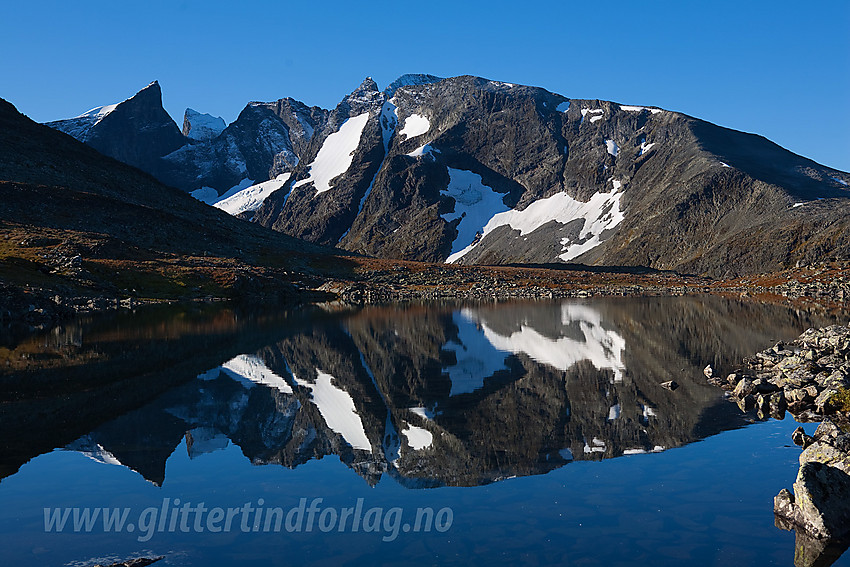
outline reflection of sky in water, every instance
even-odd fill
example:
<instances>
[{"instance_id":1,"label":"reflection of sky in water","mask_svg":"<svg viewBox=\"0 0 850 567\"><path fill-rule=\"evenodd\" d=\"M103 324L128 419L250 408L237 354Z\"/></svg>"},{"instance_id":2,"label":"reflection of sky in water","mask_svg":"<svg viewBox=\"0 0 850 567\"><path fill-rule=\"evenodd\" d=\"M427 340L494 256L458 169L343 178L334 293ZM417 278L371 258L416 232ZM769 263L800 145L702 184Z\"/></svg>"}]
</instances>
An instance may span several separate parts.
<instances>
[{"instance_id":1,"label":"reflection of sky in water","mask_svg":"<svg viewBox=\"0 0 850 567\"><path fill-rule=\"evenodd\" d=\"M0 483L0 546L9 565L58 565L111 554L123 558L144 550L167 556L161 565L212 566L250 564L250 557L262 557L262 564L273 565L276 558L285 558L286 564L323 565L329 557L344 564L439 564L471 566L501 565L520 556L535 564L740 566L791 565L794 559L794 534L774 528L771 509L773 495L793 481L800 448L789 447L788 438L797 424L789 419L754 425L665 453L575 464L541 476L518 478L474 489L441 488L409 491L392 482L382 482L375 488L364 485L337 460L323 459L293 470L251 466L235 445L193 461L184 442L169 460L169 480L160 489L121 467L101 467L77 453L55 452L40 456L24 466L19 474ZM454 525L447 533L401 533L395 542L381 542L382 533L321 533L233 533L227 534L163 532L144 545L135 540L138 534L45 534L41 508L103 505L129 507L136 513L147 507L161 507L163 498L223 507L239 507L262 498L266 506L297 507L300 498L323 498L322 506L348 507L363 497L366 507L402 507L407 515L418 507L453 508ZM845 554L834 567L848 567L850 560ZM816 424L805 424L808 433L812 433Z\"/></svg>"},{"instance_id":2,"label":"reflection of sky in water","mask_svg":"<svg viewBox=\"0 0 850 567\"><path fill-rule=\"evenodd\" d=\"M717 410L704 400L688 400L688 384L675 393L652 391L658 380L632 367L625 382L624 350L627 340L632 353L646 346L620 319L603 324L604 302L554 304L551 311L503 311L492 306L442 312L437 320L454 324L458 341L433 342L431 386L422 388L376 363L355 340L357 333L311 348L335 350L328 359L305 365L295 377L290 369L296 349L271 346L232 358L135 413L137 418L105 423L59 451L37 456L0 484L0 547L11 564L60 564L94 557L106 549L125 556L141 549L132 534L45 534L40 524L43 506L157 506L164 497L234 508L261 498L271 505L296 506L299 498L323 498L327 506L348 506L361 497L371 506L452 506L456 523L447 534L415 534L387 545L377 534L230 534L226 538L205 534L160 533L146 548L170 557L166 564L229 565L242 563L247 549L268 564L271 557L285 557L287 563L322 564L331 556L336 563L493 564L524 557L536 563L739 565L788 564L793 556L793 535L773 528L770 506L774 494L793 482L799 449L787 446L794 423L788 419L715 435L726 426L718 425L703 442L652 455L644 454L696 440L687 411ZM482 391L487 377L518 370L505 359L512 354L523 357L524 378ZM464 482L486 486L416 490L432 474L437 486L463 474ZM146 455L168 469L161 487L140 478L160 469L144 461ZM356 392L367 392L378 387L378 397L365 406ZM458 365L446 365L438 349L454 351ZM560 374L583 362L590 363L564 380ZM704 388L702 355L694 372ZM154 444L149 452L132 452L143 443ZM367 358L381 371L372 374Z\"/></svg>"}]
</instances>

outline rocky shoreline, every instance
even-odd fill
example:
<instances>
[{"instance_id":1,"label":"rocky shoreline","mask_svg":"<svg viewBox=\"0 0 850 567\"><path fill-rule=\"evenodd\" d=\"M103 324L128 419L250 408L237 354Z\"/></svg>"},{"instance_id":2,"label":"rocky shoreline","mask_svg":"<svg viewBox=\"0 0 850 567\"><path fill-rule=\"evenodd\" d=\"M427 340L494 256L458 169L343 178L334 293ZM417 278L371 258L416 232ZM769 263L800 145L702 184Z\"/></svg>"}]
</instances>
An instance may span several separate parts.
<instances>
[{"instance_id":1,"label":"rocky shoreline","mask_svg":"<svg viewBox=\"0 0 850 567\"><path fill-rule=\"evenodd\" d=\"M769 416L779 419L783 419L786 409L799 422L822 421L824 417L848 411L842 403L844 394L850 387L850 328L836 325L820 329L809 329L798 338L788 343L778 343L772 347L744 360L745 370L729 374L725 380L712 380L718 385L731 392L743 411L754 409L763 417Z\"/></svg>"},{"instance_id":2,"label":"rocky shoreline","mask_svg":"<svg viewBox=\"0 0 850 567\"><path fill-rule=\"evenodd\" d=\"M792 492L784 488L773 500L777 527L797 532L795 563L798 567L830 564L840 556L850 543L850 327L835 325L819 329L809 329L793 341L778 344L744 360L746 370L728 375L725 380L711 380L731 392L731 396L744 411L755 409L761 418L770 416L781 420L787 410L799 422L822 422L811 437L800 426L792 436L793 442L803 448L799 460L800 466Z\"/></svg>"},{"instance_id":3,"label":"rocky shoreline","mask_svg":"<svg viewBox=\"0 0 850 567\"><path fill-rule=\"evenodd\" d=\"M43 289L33 286L20 287L0 281L0 328L16 327L23 332L45 330L75 315L135 308L145 305L197 301L248 301L256 303L302 303L333 300L352 305L357 305L449 300L509 300L633 296L675 296L706 293L788 302L793 300L775 287L762 286L742 287L739 282L723 282L672 273L623 268L572 267L567 269L527 267L476 267L365 259L360 259L360 266L344 278L328 278L315 275L277 285L243 286L226 297L191 294L182 297L156 298L73 293L69 290ZM754 389L744 388L743 406L759 406L768 416L772 402L775 416L784 405L793 410L795 400L789 399L787 405L774 395L781 388L765 385L766 377L760 382L747 374L737 374L729 378L734 382L714 381L720 387L736 386L745 375L754 383ZM810 300L799 304L827 306L840 301L844 287L825 288L811 283L820 293L804 293L796 296ZM770 370L769 361L786 352L783 345L778 345L779 351L759 353L762 359L753 361L752 370L762 374ZM830 294L824 295L822 289L830 289ZM807 402L816 396L802 397Z\"/></svg>"}]
</instances>

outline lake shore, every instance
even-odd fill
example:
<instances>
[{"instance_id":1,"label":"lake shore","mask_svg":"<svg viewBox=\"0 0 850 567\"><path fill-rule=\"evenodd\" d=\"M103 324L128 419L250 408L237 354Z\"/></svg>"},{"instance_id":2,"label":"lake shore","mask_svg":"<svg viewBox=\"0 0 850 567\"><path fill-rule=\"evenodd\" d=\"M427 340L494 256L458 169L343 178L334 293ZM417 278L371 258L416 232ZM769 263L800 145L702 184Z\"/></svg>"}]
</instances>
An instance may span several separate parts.
<instances>
[{"instance_id":1,"label":"lake shore","mask_svg":"<svg viewBox=\"0 0 850 567\"><path fill-rule=\"evenodd\" d=\"M108 282L91 282L91 271L83 267L53 275L49 280L29 283L0 276L0 326L22 332L43 330L77 315L118 310L163 303L233 301L260 304L292 304L336 301L354 305L439 300L496 300L612 296L671 296L706 293L833 311L843 311L845 298L850 297L850 265L826 264L743 278L720 280L635 267L606 267L571 264L538 266L465 266L355 257L345 257L301 274L270 268L262 272L222 264L215 259L174 267L182 280L208 280L205 286L146 286L147 280L140 277L138 287L120 289Z\"/></svg>"}]
</instances>

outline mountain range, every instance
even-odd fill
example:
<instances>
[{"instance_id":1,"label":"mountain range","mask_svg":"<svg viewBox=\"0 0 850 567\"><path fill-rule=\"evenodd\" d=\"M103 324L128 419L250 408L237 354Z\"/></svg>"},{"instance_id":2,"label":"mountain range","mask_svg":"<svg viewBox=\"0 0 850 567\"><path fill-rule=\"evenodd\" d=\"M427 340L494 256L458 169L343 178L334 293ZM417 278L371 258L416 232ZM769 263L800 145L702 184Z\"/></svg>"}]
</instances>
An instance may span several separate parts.
<instances>
[{"instance_id":1,"label":"mountain range","mask_svg":"<svg viewBox=\"0 0 850 567\"><path fill-rule=\"evenodd\" d=\"M154 82L124 102L91 110L77 118L48 123L105 154L129 164L230 213L297 238L381 258L486 265L576 263L617 266L639 266L720 277L763 273L850 256L848 225L850 174L829 168L784 149L762 137L725 128L674 111L598 100L571 99L544 89L464 76L444 79L429 75L405 75L382 90L369 77L331 111L286 98L271 102L249 102L233 123L187 109L182 132L162 107L160 84Z\"/></svg>"}]
</instances>

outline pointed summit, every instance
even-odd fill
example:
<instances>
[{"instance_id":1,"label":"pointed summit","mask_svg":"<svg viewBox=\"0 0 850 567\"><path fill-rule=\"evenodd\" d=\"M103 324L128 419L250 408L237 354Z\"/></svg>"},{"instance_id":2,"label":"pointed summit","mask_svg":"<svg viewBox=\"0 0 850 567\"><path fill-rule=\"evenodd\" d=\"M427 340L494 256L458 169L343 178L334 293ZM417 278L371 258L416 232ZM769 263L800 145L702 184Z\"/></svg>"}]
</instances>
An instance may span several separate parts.
<instances>
[{"instance_id":1,"label":"pointed summit","mask_svg":"<svg viewBox=\"0 0 850 567\"><path fill-rule=\"evenodd\" d=\"M131 97L119 103L95 108L75 118L48 123L47 125L62 131L93 147L104 154L147 171L156 170L157 163L160 158L184 145L186 141L177 125L162 106L162 93L158 81L153 81Z\"/></svg>"},{"instance_id":2,"label":"pointed summit","mask_svg":"<svg viewBox=\"0 0 850 567\"><path fill-rule=\"evenodd\" d=\"M351 95L362 95L380 91L377 84L371 77L366 77L360 85Z\"/></svg>"}]
</instances>

